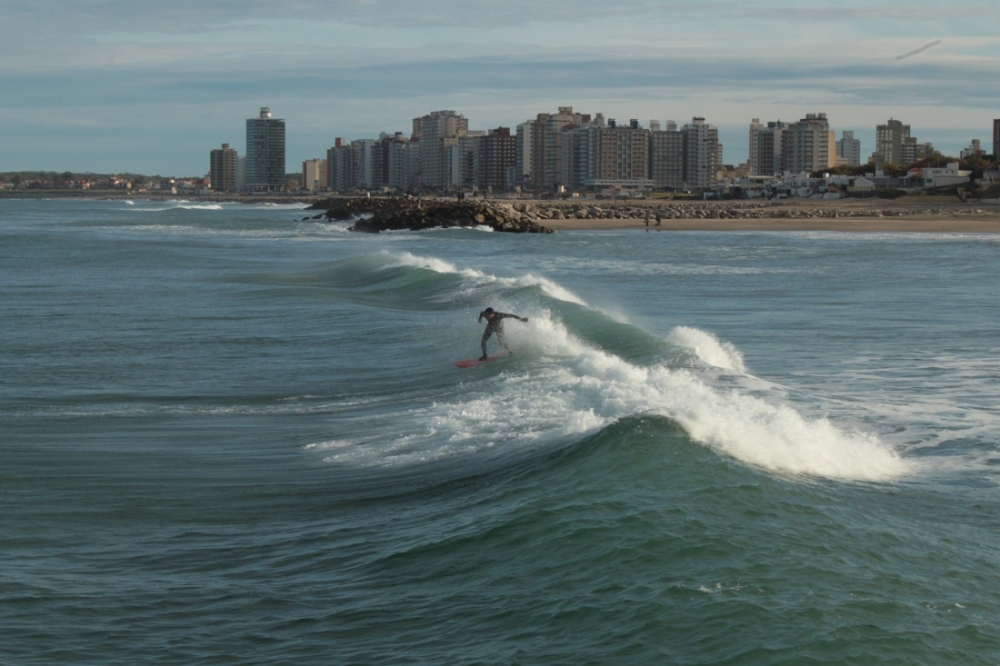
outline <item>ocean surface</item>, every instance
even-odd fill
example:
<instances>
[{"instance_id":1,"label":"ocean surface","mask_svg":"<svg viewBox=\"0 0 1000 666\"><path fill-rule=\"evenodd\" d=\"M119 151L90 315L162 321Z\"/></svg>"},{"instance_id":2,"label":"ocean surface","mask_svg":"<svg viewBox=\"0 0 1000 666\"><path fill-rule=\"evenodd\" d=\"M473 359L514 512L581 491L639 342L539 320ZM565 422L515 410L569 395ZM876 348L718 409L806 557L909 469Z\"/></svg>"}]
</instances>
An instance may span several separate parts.
<instances>
[{"instance_id":1,"label":"ocean surface","mask_svg":"<svg viewBox=\"0 0 1000 666\"><path fill-rule=\"evenodd\" d=\"M0 664L54 664L1000 664L1000 235L605 231L512 235L465 229L361 235L308 217L302 207L173 201L1 200L0 213ZM479 312L487 306L530 319L504 322L513 356L467 370L453 362L479 355Z\"/></svg>"}]
</instances>

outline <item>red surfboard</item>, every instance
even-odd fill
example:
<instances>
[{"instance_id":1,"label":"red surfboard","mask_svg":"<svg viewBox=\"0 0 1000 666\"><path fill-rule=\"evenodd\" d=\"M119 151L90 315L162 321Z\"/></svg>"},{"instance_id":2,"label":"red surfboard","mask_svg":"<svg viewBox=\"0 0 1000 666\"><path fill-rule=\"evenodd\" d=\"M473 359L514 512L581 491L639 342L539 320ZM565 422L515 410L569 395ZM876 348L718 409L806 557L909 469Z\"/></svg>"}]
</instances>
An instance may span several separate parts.
<instances>
[{"instance_id":1,"label":"red surfboard","mask_svg":"<svg viewBox=\"0 0 1000 666\"><path fill-rule=\"evenodd\" d=\"M456 367L465 368L473 367L508 356L510 354L504 353L501 353L489 356L484 360L480 360L479 358L459 360L455 362Z\"/></svg>"}]
</instances>

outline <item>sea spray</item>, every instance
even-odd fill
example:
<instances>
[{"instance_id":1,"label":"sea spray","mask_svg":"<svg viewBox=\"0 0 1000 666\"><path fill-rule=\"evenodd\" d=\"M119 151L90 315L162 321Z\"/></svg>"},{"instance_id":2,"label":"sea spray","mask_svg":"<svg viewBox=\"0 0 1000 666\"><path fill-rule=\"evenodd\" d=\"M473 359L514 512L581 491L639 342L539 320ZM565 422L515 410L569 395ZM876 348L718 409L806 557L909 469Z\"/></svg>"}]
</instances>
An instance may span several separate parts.
<instances>
[{"instance_id":1,"label":"sea spray","mask_svg":"<svg viewBox=\"0 0 1000 666\"><path fill-rule=\"evenodd\" d=\"M580 340L549 312L532 312L528 324L508 327L508 341L518 353L491 367L488 374L456 370L454 397L410 410L407 419L394 419L369 440L348 447L336 439L316 446L328 452L328 462L368 465L422 464L485 452L502 445L501 457L559 445L567 440L600 430L623 418L643 414L658 414L680 423L694 440L745 464L780 474L872 481L889 480L906 473L908 465L874 435L846 431L824 418L806 418L775 395L771 401L731 388L716 387L688 370L659 365L643 368ZM713 335L690 331L685 336L714 341ZM725 356L734 364L742 357L732 348Z\"/></svg>"},{"instance_id":2,"label":"sea spray","mask_svg":"<svg viewBox=\"0 0 1000 666\"><path fill-rule=\"evenodd\" d=\"M691 327L681 326L675 328L670 334L667 339L670 343L689 348L704 362L716 367L742 373L746 372L743 356L735 346L730 343L721 341L713 334Z\"/></svg>"}]
</instances>

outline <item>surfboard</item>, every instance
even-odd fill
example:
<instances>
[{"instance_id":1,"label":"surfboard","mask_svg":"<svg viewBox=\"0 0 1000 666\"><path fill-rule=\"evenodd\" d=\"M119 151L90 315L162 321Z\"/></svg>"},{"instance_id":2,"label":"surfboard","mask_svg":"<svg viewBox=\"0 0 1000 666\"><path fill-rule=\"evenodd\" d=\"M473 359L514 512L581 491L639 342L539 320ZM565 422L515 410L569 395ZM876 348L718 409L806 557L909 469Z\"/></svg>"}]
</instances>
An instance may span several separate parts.
<instances>
[{"instance_id":1,"label":"surfboard","mask_svg":"<svg viewBox=\"0 0 1000 666\"><path fill-rule=\"evenodd\" d=\"M477 358L460 360L455 362L455 366L462 368L474 367L482 364L504 358L510 354L505 353L501 353L497 354L491 355L484 360Z\"/></svg>"}]
</instances>

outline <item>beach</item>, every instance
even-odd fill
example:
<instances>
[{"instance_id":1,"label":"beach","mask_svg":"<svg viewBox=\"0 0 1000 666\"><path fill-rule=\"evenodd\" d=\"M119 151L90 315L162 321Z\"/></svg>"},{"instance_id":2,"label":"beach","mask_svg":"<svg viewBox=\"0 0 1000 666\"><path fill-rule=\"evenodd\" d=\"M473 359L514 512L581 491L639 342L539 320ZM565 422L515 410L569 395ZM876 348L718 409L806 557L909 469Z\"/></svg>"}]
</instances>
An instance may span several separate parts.
<instances>
[{"instance_id":1,"label":"beach","mask_svg":"<svg viewBox=\"0 0 1000 666\"><path fill-rule=\"evenodd\" d=\"M659 227L653 223L647 228L643 219L614 219L606 220L568 219L547 221L545 225L557 231L607 230L628 229L655 231L775 231L788 232L811 231L827 231L861 233L918 233L1000 233L1000 215L956 218L924 217L852 219L834 218L806 219L788 219L770 218L727 220L699 219L683 219L663 220Z\"/></svg>"},{"instance_id":2,"label":"beach","mask_svg":"<svg viewBox=\"0 0 1000 666\"><path fill-rule=\"evenodd\" d=\"M1000 233L1000 207L992 203L962 203L951 198L947 201L934 201L939 197L912 197L902 201L868 199L768 202L750 201L728 202L695 202L699 214L682 217L663 217L657 225L654 211L680 208L679 204L653 202L632 204L634 210L648 207L651 213L648 225L644 214L627 218L593 219L567 216L561 219L546 219L539 222L556 231L586 230L647 229L651 231L826 231L860 233ZM692 204L684 204L683 209L691 210ZM723 214L713 217L715 211Z\"/></svg>"}]
</instances>

